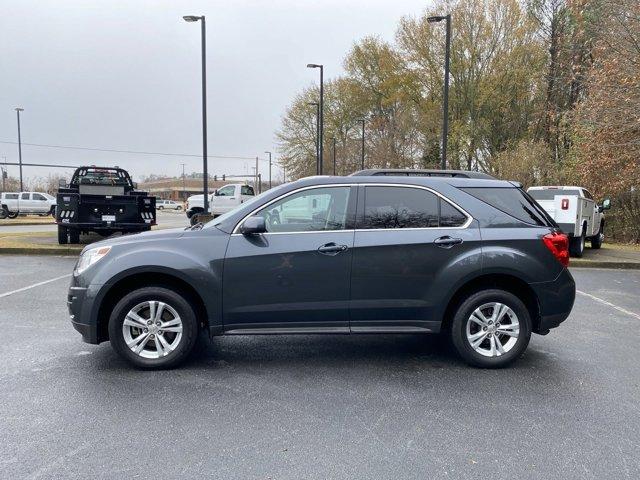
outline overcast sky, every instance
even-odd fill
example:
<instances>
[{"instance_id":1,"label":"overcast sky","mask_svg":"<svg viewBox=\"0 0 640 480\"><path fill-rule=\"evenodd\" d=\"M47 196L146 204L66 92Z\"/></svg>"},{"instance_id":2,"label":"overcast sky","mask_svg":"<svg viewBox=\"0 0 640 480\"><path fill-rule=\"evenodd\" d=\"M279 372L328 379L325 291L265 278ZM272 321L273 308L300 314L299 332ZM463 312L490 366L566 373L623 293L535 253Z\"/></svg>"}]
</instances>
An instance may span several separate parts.
<instances>
[{"instance_id":1,"label":"overcast sky","mask_svg":"<svg viewBox=\"0 0 640 480\"><path fill-rule=\"evenodd\" d=\"M22 142L31 143L201 155L200 25L182 21L185 14L205 15L207 19L208 128L209 154L246 157L264 156L264 150L276 150L274 133L292 96L318 79L318 71L305 68L306 63L323 63L328 79L342 72L342 60L355 40L374 34L392 41L398 21L404 15L419 16L430 2L422 0L233 0L222 1L96 0L0 0L0 142L17 141L16 106L22 107ZM152 173L180 176L183 162L187 172L201 171L201 159L194 157L175 157L96 152L23 146L23 162L43 163L117 165L127 168L135 178ZM251 173L254 160L210 160L209 170L213 174ZM0 143L0 161L17 161L17 145ZM25 168L25 176L46 176L50 169ZM268 174L267 162L260 162L263 179ZM9 174L17 177L17 167L9 167Z\"/></svg>"}]
</instances>

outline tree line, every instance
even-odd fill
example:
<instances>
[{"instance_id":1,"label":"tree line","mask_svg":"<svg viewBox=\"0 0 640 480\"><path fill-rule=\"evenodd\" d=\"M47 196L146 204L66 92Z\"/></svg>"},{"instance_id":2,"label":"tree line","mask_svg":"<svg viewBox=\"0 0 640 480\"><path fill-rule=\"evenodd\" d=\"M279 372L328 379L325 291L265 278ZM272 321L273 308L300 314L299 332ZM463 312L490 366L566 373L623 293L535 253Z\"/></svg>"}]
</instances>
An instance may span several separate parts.
<instances>
[{"instance_id":1,"label":"tree line","mask_svg":"<svg viewBox=\"0 0 640 480\"><path fill-rule=\"evenodd\" d=\"M589 188L598 197L610 196L615 200L611 218L614 228L608 230L620 238L640 242L640 21L640 2L633 0L441 0L421 16L401 19L393 43L372 36L356 41L344 60L345 74L325 82L323 174L333 173L333 137L336 144L337 174L347 174L360 169L361 143L361 119L365 119L366 168L439 168L440 153L445 30L442 24L428 24L427 17L445 12L452 14L451 67L449 107L448 168L484 171L501 178L520 181L526 186L537 184L577 184ZM280 161L291 179L315 174L316 109L308 103L318 102L319 89L314 85L298 93L288 107L277 132Z\"/></svg>"}]
</instances>

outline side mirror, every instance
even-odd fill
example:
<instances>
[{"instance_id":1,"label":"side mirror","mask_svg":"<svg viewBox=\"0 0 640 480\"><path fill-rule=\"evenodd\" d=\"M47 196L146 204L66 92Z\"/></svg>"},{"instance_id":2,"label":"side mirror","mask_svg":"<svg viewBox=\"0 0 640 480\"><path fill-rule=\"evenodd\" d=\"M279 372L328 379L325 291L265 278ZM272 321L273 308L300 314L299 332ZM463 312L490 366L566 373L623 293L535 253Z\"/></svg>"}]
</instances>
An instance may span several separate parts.
<instances>
[{"instance_id":1,"label":"side mirror","mask_svg":"<svg viewBox=\"0 0 640 480\"><path fill-rule=\"evenodd\" d=\"M213 194L214 196L218 196L219 194L218 195L218 190L216 190L218 189L214 190Z\"/></svg>"},{"instance_id":2,"label":"side mirror","mask_svg":"<svg viewBox=\"0 0 640 480\"><path fill-rule=\"evenodd\" d=\"M240 233L244 235L251 235L265 233L266 231L266 225L264 217L260 216L251 216L244 221L240 228Z\"/></svg>"},{"instance_id":3,"label":"side mirror","mask_svg":"<svg viewBox=\"0 0 640 480\"><path fill-rule=\"evenodd\" d=\"M611 207L611 201L609 198L605 198L607 199L604 199L601 206L601 210L609 210Z\"/></svg>"}]
</instances>

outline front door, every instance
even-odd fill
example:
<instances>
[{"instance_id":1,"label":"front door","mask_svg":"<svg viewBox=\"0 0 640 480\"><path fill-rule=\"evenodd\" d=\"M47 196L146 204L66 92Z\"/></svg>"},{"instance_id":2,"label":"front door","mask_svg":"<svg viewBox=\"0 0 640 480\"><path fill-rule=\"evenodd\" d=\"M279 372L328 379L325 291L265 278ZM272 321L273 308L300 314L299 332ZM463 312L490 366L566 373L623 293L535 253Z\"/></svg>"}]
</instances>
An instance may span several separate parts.
<instances>
[{"instance_id":1,"label":"front door","mask_svg":"<svg viewBox=\"0 0 640 480\"><path fill-rule=\"evenodd\" d=\"M345 333L349 332L350 275L354 234L353 227L356 189L348 186L323 186L303 189L286 195L254 213L265 218L267 233L255 235L231 234L224 265L223 292L224 321L226 330L240 333L259 329L263 331L281 332L310 331Z\"/></svg>"},{"instance_id":2,"label":"front door","mask_svg":"<svg viewBox=\"0 0 640 480\"><path fill-rule=\"evenodd\" d=\"M231 210L236 204L236 185L227 185L217 190L213 200L215 205L215 212L220 214L225 213ZM239 199L237 204L240 204Z\"/></svg>"},{"instance_id":3,"label":"front door","mask_svg":"<svg viewBox=\"0 0 640 480\"><path fill-rule=\"evenodd\" d=\"M418 186L364 186L359 197L354 248L352 279L351 328L353 332L396 331L430 331L439 329L441 304L451 285L437 284L436 279L446 278L446 271L463 270L471 272L480 268L480 255L470 253L479 250L479 231L477 225L471 225L472 219L450 203L428 189Z\"/></svg>"}]
</instances>

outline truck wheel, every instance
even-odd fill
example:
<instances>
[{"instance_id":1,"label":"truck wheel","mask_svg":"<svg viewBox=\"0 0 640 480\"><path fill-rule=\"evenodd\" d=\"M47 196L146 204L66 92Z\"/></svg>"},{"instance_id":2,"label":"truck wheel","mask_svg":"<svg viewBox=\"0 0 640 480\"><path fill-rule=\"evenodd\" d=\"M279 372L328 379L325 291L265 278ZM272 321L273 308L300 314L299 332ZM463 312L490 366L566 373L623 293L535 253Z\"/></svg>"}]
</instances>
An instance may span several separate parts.
<instances>
[{"instance_id":1,"label":"truck wheel","mask_svg":"<svg viewBox=\"0 0 640 480\"><path fill-rule=\"evenodd\" d=\"M7 215L8 218L13 219L17 218L19 214L19 212L8 212Z\"/></svg>"},{"instance_id":2,"label":"truck wheel","mask_svg":"<svg viewBox=\"0 0 640 480\"><path fill-rule=\"evenodd\" d=\"M64 245L68 243L68 230L67 228L62 226L58 226L58 242L60 245Z\"/></svg>"},{"instance_id":3,"label":"truck wheel","mask_svg":"<svg viewBox=\"0 0 640 480\"><path fill-rule=\"evenodd\" d=\"M600 228L598 232L595 236L591 238L591 248L594 249L600 249L604 240L604 225L605 224L601 223Z\"/></svg>"},{"instance_id":4,"label":"truck wheel","mask_svg":"<svg viewBox=\"0 0 640 480\"><path fill-rule=\"evenodd\" d=\"M162 287L152 286L138 289L127 294L118 302L111 313L108 326L110 342L113 348L123 358L138 368L155 369L173 367L184 361L193 349L198 336L198 323L196 315L188 300L181 293Z\"/></svg>"},{"instance_id":5,"label":"truck wheel","mask_svg":"<svg viewBox=\"0 0 640 480\"><path fill-rule=\"evenodd\" d=\"M50 211L49 214L53 217L55 218L56 214L56 207L54 206L52 206Z\"/></svg>"},{"instance_id":6,"label":"truck wheel","mask_svg":"<svg viewBox=\"0 0 640 480\"><path fill-rule=\"evenodd\" d=\"M574 237L570 239L570 255L574 257L581 258L583 255L585 244L585 234L584 229L579 237Z\"/></svg>"},{"instance_id":7,"label":"truck wheel","mask_svg":"<svg viewBox=\"0 0 640 480\"><path fill-rule=\"evenodd\" d=\"M107 237L109 236L113 233L112 230L97 230L98 235L99 235L102 237Z\"/></svg>"},{"instance_id":8,"label":"truck wheel","mask_svg":"<svg viewBox=\"0 0 640 480\"><path fill-rule=\"evenodd\" d=\"M471 365L486 368L498 368L507 366L520 357L527 347L530 339L532 327L529 311L521 300L512 293L497 289L489 289L474 293L464 300L456 310L451 327L451 339L455 348L463 359Z\"/></svg>"},{"instance_id":9,"label":"truck wheel","mask_svg":"<svg viewBox=\"0 0 640 480\"><path fill-rule=\"evenodd\" d=\"M69 243L74 244L78 244L80 241L80 230L75 228L70 228L69 231Z\"/></svg>"},{"instance_id":10,"label":"truck wheel","mask_svg":"<svg viewBox=\"0 0 640 480\"><path fill-rule=\"evenodd\" d=\"M190 225L193 226L198 223L199 220L198 219L199 215L197 214L193 214L189 220L190 220Z\"/></svg>"},{"instance_id":11,"label":"truck wheel","mask_svg":"<svg viewBox=\"0 0 640 480\"><path fill-rule=\"evenodd\" d=\"M0 219L3 219L7 217L7 210L5 208L1 207L0 208Z\"/></svg>"}]
</instances>

